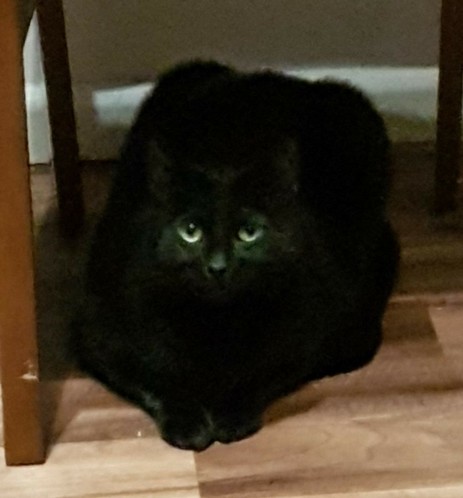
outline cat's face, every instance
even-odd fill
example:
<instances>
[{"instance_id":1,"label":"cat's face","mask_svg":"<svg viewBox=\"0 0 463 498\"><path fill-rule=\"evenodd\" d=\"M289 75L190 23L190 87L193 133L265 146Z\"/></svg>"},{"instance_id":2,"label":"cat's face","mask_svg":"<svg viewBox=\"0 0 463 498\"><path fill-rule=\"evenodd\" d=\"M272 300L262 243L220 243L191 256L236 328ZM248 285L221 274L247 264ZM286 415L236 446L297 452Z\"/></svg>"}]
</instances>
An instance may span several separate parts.
<instances>
[{"instance_id":1,"label":"cat's face","mask_svg":"<svg viewBox=\"0 0 463 498\"><path fill-rule=\"evenodd\" d=\"M272 255L278 234L272 233L274 229L266 215L252 209L239 207L235 210L219 214L212 209L207 212L193 211L184 213L162 228L157 250L159 261L169 263L174 262L185 270L195 273L195 279L203 279L211 285L226 288L239 272L250 272L271 262Z\"/></svg>"},{"instance_id":2,"label":"cat's face","mask_svg":"<svg viewBox=\"0 0 463 498\"><path fill-rule=\"evenodd\" d=\"M214 162L187 162L164 165L164 179L157 176L153 185L153 196L164 190L165 215L158 229L154 258L158 269L164 268L169 274L169 282L177 280L179 285L200 296L213 299L226 298L240 293L265 291L266 286L275 285L284 272L284 265L301 251L300 229L300 212L293 172L288 173L288 168L293 168L286 154L260 154L244 159L238 167L234 156L230 161ZM155 157L157 169L166 158Z\"/></svg>"},{"instance_id":3,"label":"cat's face","mask_svg":"<svg viewBox=\"0 0 463 498\"><path fill-rule=\"evenodd\" d=\"M158 264L177 272L178 282L185 286L194 293L206 298L227 298L239 293L264 290L260 287L270 284L267 280L272 273L274 280L280 266L295 249L288 233L282 233L279 229L265 214L246 208L237 208L234 212L228 213L228 217L215 218L202 216L198 213L186 213L163 227L156 249Z\"/></svg>"}]
</instances>

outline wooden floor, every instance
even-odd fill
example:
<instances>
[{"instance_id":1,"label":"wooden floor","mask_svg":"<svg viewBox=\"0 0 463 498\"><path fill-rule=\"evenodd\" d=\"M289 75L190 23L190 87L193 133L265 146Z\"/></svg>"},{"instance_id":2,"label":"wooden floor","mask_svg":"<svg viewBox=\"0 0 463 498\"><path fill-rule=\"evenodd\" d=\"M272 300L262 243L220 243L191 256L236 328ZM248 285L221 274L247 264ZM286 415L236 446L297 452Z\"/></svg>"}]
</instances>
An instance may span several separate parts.
<instances>
[{"instance_id":1,"label":"wooden floor","mask_svg":"<svg viewBox=\"0 0 463 498\"><path fill-rule=\"evenodd\" d=\"M163 443L147 416L113 396L93 381L75 376L62 353L65 325L78 293L79 271L85 239L67 247L56 236L53 219L48 210L52 197L49 172L37 172L34 176L34 190L37 238L39 322L45 420L51 444L47 462L42 466L10 468L0 463L0 498L58 498L135 497L188 498L192 497L239 498L408 498L463 498L463 293L459 292L463 269L458 267L460 236L457 219L447 220L445 228L413 218L413 212L401 204L404 197L397 193L396 220L405 248L403 277L385 318L385 341L374 362L357 372L318 382L279 402L269 410L265 427L260 433L248 440L228 446L216 445L198 455L173 449ZM92 186L99 173L87 177L87 188L96 204L100 196ZM412 155L417 166L430 160L415 151Z\"/></svg>"},{"instance_id":2,"label":"wooden floor","mask_svg":"<svg viewBox=\"0 0 463 498\"><path fill-rule=\"evenodd\" d=\"M463 498L463 343L461 336L463 302L429 307L411 302L392 304L386 317L386 340L374 362L358 372L319 382L280 402L269 411L265 428L251 439L228 446L217 445L198 455L170 448L160 440L151 421L138 410L115 398L91 380L75 378L46 382L44 386L53 423L53 443L46 465L16 468L0 467L0 494L1 498L116 497L202 497L267 498L300 497L353 498L394 497Z\"/></svg>"}]
</instances>

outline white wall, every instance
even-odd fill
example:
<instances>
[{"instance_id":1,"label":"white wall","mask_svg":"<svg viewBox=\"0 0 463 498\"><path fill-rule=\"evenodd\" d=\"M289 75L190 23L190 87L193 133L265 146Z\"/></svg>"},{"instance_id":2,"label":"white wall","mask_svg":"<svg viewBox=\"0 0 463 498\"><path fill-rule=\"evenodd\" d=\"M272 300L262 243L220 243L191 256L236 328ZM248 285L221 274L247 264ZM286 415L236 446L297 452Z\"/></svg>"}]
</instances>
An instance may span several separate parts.
<instances>
[{"instance_id":1,"label":"white wall","mask_svg":"<svg viewBox=\"0 0 463 498\"><path fill-rule=\"evenodd\" d=\"M140 99L146 93L146 87L130 87L140 82L152 81L160 71L180 60L196 57L219 59L243 68L271 67L294 71L306 78L330 73L353 81L369 93L381 109L389 114L388 121L394 139L431 139L434 131L436 78L440 0L64 0L81 148L84 156L95 157L114 156ZM31 42L28 57L30 68L27 79L38 97L41 80ZM43 113L43 103L37 101L35 114ZM44 154L37 149L32 153L36 158L43 159Z\"/></svg>"}]
</instances>

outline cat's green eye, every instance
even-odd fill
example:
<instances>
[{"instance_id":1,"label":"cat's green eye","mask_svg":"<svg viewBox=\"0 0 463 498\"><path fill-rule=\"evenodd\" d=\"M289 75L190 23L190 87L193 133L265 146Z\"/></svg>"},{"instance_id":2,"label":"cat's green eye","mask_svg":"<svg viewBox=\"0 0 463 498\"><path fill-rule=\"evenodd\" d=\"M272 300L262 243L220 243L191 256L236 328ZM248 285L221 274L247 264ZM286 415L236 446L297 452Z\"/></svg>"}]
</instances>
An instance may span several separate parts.
<instances>
[{"instance_id":1,"label":"cat's green eye","mask_svg":"<svg viewBox=\"0 0 463 498\"><path fill-rule=\"evenodd\" d=\"M194 244L200 242L203 237L203 231L196 224L191 222L187 224L179 226L177 230L180 237L186 242L190 244Z\"/></svg>"},{"instance_id":2,"label":"cat's green eye","mask_svg":"<svg viewBox=\"0 0 463 498\"><path fill-rule=\"evenodd\" d=\"M251 243L256 241L261 238L264 232L263 228L261 227L249 225L245 225L238 230L237 236L240 241L247 243Z\"/></svg>"}]
</instances>

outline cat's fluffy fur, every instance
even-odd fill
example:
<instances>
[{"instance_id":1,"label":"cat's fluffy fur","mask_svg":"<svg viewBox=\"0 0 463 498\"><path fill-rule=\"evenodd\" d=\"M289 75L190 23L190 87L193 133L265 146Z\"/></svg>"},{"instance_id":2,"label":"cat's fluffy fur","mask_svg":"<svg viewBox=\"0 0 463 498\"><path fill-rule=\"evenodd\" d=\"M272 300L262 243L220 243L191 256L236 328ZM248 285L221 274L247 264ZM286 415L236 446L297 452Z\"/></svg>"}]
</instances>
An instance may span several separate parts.
<instances>
[{"instance_id":1,"label":"cat's fluffy fur","mask_svg":"<svg viewBox=\"0 0 463 498\"><path fill-rule=\"evenodd\" d=\"M165 441L177 447L202 450L214 441L229 442L245 438L261 428L263 412L269 404L312 380L359 368L372 359L380 343L382 315L394 282L399 251L385 213L389 176L389 144L382 120L365 96L345 84L326 81L310 83L271 72L242 73L215 62L194 62L179 66L161 77L152 95L146 100L128 136L105 211L97 227L88 264L87 299L75 326L73 347L82 368L122 396L140 406L154 418ZM247 244L235 236L251 215L258 218L260 242ZM186 219L202 227L203 241L190 244L179 238L179 223ZM208 271L220 250L220 276Z\"/></svg>"}]
</instances>

